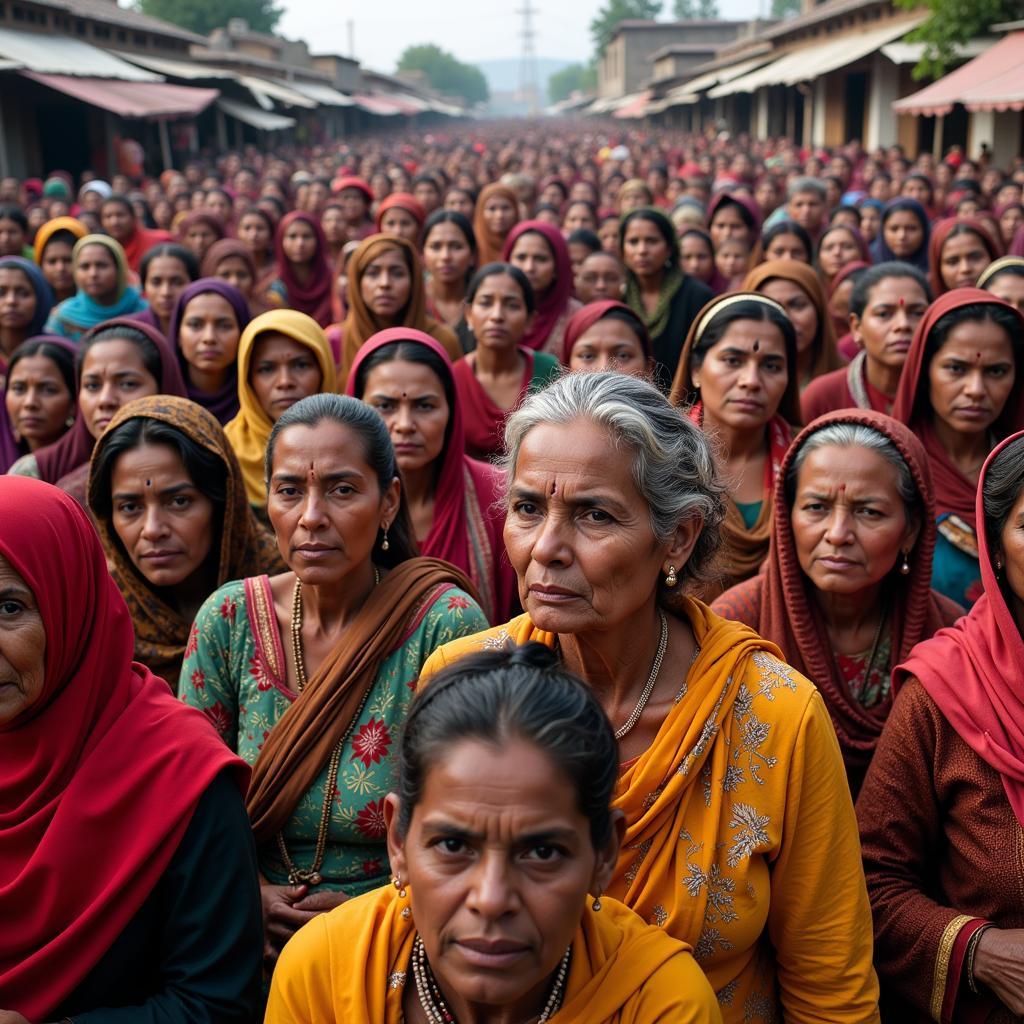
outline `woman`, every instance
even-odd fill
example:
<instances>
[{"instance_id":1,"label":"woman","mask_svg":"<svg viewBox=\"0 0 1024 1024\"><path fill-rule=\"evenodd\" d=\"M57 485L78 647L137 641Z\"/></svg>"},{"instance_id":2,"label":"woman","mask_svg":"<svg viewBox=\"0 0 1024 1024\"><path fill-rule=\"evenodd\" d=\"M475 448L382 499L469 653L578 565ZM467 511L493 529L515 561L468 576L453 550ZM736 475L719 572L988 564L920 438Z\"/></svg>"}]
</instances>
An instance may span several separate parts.
<instances>
[{"instance_id":1,"label":"woman","mask_svg":"<svg viewBox=\"0 0 1024 1024\"><path fill-rule=\"evenodd\" d=\"M275 238L276 266L276 278L268 287L265 298L268 303L276 307L294 309L311 317L323 328L331 323L331 301L333 275L327 260L327 245L319 224L312 215L299 211L293 211L280 220Z\"/></svg>"},{"instance_id":2,"label":"woman","mask_svg":"<svg viewBox=\"0 0 1024 1024\"><path fill-rule=\"evenodd\" d=\"M973 288L959 288L932 303L916 329L901 377L892 416L911 428L923 443L929 458L935 494L939 532L933 566L933 587L968 609L981 593L975 501L980 470L996 442L1024 426L1024 315L986 292Z\"/></svg>"},{"instance_id":3,"label":"woman","mask_svg":"<svg viewBox=\"0 0 1024 1024\"><path fill-rule=\"evenodd\" d=\"M236 229L237 238L244 244L251 254L255 266L256 276L254 287L254 294L262 296L275 278L274 241L276 230L276 222L270 214L261 207L252 206L239 219Z\"/></svg>"},{"instance_id":4,"label":"woman","mask_svg":"<svg viewBox=\"0 0 1024 1024\"><path fill-rule=\"evenodd\" d=\"M476 188L453 186L446 191L443 206L445 210L461 213L471 225L474 218L477 200Z\"/></svg>"},{"instance_id":5,"label":"woman","mask_svg":"<svg viewBox=\"0 0 1024 1024\"><path fill-rule=\"evenodd\" d=\"M1024 441L1019 433L1001 442L988 458L979 478L976 514L980 527L978 539L984 594L965 618L917 646L896 669L892 683L897 695L857 804L867 880L875 921L875 940L881 980L893 998L893 1018L905 1021L1009 1021L1024 1015L1018 935L1024 921L1016 895L1024 881L1018 850L1024 815L1020 701L1024 584L1020 531Z\"/></svg>"},{"instance_id":6,"label":"woman","mask_svg":"<svg viewBox=\"0 0 1024 1024\"><path fill-rule=\"evenodd\" d=\"M241 293L249 309L254 315L266 311L262 298L257 295L257 269L249 248L238 239L224 239L213 244L201 265L201 276L205 278L217 278L227 282Z\"/></svg>"},{"instance_id":7,"label":"woman","mask_svg":"<svg viewBox=\"0 0 1024 1024\"><path fill-rule=\"evenodd\" d=\"M332 330L328 336L335 336L340 353L340 374L345 380L362 345L380 330L401 326L423 331L439 342L454 362L462 356L462 349L454 332L428 314L420 260L413 244L396 236L377 234L365 239L348 261L348 295L349 311L339 331Z\"/></svg>"},{"instance_id":8,"label":"woman","mask_svg":"<svg viewBox=\"0 0 1024 1024\"><path fill-rule=\"evenodd\" d=\"M874 263L897 261L909 263L928 274L929 270L930 224L928 215L919 202L911 198L901 197L889 201L883 210L878 234L870 246L870 255Z\"/></svg>"},{"instance_id":9,"label":"woman","mask_svg":"<svg viewBox=\"0 0 1024 1024\"><path fill-rule=\"evenodd\" d=\"M509 513L505 537L526 613L503 626L442 648L428 661L424 679L471 651L536 640L558 650L564 667L587 681L618 731L620 766L613 806L624 813L627 831L607 894L690 945L716 993L727 1024L750 1018L877 1022L877 984L871 964L871 926L848 787L831 723L816 688L780 660L777 647L679 592L679 585L706 577L718 545L724 493L708 443L699 430L650 385L626 374L569 374L525 403L508 423Z\"/></svg>"},{"instance_id":10,"label":"woman","mask_svg":"<svg viewBox=\"0 0 1024 1024\"><path fill-rule=\"evenodd\" d=\"M680 264L679 248L670 221L658 210L642 207L626 215L620 225L620 251L626 270L625 302L642 318L651 338L656 364L656 383L666 392L669 388L677 369L684 339L698 313L713 296L709 286L683 273Z\"/></svg>"},{"instance_id":11,"label":"woman","mask_svg":"<svg viewBox=\"0 0 1024 1024\"><path fill-rule=\"evenodd\" d=\"M384 199L378 208L376 219L376 229L378 233L390 234L405 239L418 248L427 214L421 203L411 194L397 191Z\"/></svg>"},{"instance_id":12,"label":"woman","mask_svg":"<svg viewBox=\"0 0 1024 1024\"><path fill-rule=\"evenodd\" d=\"M867 264L870 260L867 244L856 228L841 223L830 226L819 238L816 251L816 264L826 290L830 292L833 281L845 267L855 262Z\"/></svg>"},{"instance_id":13,"label":"woman","mask_svg":"<svg viewBox=\"0 0 1024 1024\"><path fill-rule=\"evenodd\" d=\"M236 371L239 342L242 332L250 321L249 309L241 292L225 281L215 278L202 278L189 286L181 293L172 316L168 338L177 351L189 399L212 413L221 425L228 423L239 411L239 391Z\"/></svg>"},{"instance_id":14,"label":"woman","mask_svg":"<svg viewBox=\"0 0 1024 1024\"><path fill-rule=\"evenodd\" d=\"M803 393L801 403L804 421L809 422L828 412L849 408L870 409L887 414L891 414L901 376L916 328L925 314L931 298L927 280L921 271L909 264L895 261L876 265L866 270L856 283L851 297L849 320L852 338L859 350L847 367L838 369L812 380Z\"/></svg>"},{"instance_id":15,"label":"woman","mask_svg":"<svg viewBox=\"0 0 1024 1024\"><path fill-rule=\"evenodd\" d=\"M765 261L790 260L811 264L813 259L813 245L810 237L805 229L793 220L781 220L762 234L761 245Z\"/></svg>"},{"instance_id":16,"label":"woman","mask_svg":"<svg viewBox=\"0 0 1024 1024\"><path fill-rule=\"evenodd\" d=\"M138 222L134 208L130 200L124 195L111 195L104 199L98 211L103 231L122 248L128 269L133 273L138 274L143 256L158 243L174 241L168 232L146 228Z\"/></svg>"},{"instance_id":17,"label":"woman","mask_svg":"<svg viewBox=\"0 0 1024 1024\"><path fill-rule=\"evenodd\" d=\"M73 217L65 216L50 220L37 231L34 242L34 260L41 270L52 290L55 302L60 302L73 296L76 290L72 268L72 253L75 242L88 233L85 225Z\"/></svg>"},{"instance_id":18,"label":"woman","mask_svg":"<svg viewBox=\"0 0 1024 1024\"><path fill-rule=\"evenodd\" d=\"M0 257L0 387L5 380L8 362L14 351L27 339L41 333L53 307L53 294L49 284L36 264L19 256Z\"/></svg>"},{"instance_id":19,"label":"woman","mask_svg":"<svg viewBox=\"0 0 1024 1024\"><path fill-rule=\"evenodd\" d=\"M6 386L0 392L0 474L6 473L13 463L24 455L56 442L74 424L76 400L74 365L75 348L62 338L40 335L25 342L15 350L8 365Z\"/></svg>"},{"instance_id":20,"label":"woman","mask_svg":"<svg viewBox=\"0 0 1024 1024\"><path fill-rule=\"evenodd\" d=\"M265 448L269 517L288 571L282 575L250 577L223 585L204 603L194 623L181 675L181 697L214 720L225 742L255 768L247 805L258 847L268 959L271 964L291 934L313 916L382 884L389 877L381 805L390 783L395 732L404 720L414 682L427 656L438 644L482 627L486 621L468 592L471 585L457 569L433 559L417 558L392 447L379 415L353 398L326 394L305 399L281 415Z\"/></svg>"},{"instance_id":21,"label":"woman","mask_svg":"<svg viewBox=\"0 0 1024 1024\"><path fill-rule=\"evenodd\" d=\"M137 288L126 283L129 270L122 248L113 238L96 234L83 236L74 246L72 261L77 290L75 295L54 307L45 325L45 333L58 335L76 343L80 342L85 334L99 324L114 318L130 317L145 310L147 305Z\"/></svg>"},{"instance_id":22,"label":"woman","mask_svg":"<svg viewBox=\"0 0 1024 1024\"><path fill-rule=\"evenodd\" d=\"M441 346L426 334L405 328L393 328L377 334L363 346L350 372L346 392L376 409L387 425L401 474L417 546L422 554L442 559L462 570L475 586L481 608L490 623L505 621L518 606L514 574L507 562L502 535L506 515L496 505L505 481L495 467L467 456L462 414L456 390L452 364Z\"/></svg>"},{"instance_id":23,"label":"woman","mask_svg":"<svg viewBox=\"0 0 1024 1024\"><path fill-rule=\"evenodd\" d=\"M555 667L555 656L540 644L513 651L490 651L468 657L433 681L426 695L415 699L401 740L399 789L386 797L389 851L396 881L303 928L285 951L274 975L267 1020L273 1024L364 1020L390 1024L419 1019L489 1019L498 1014L543 1021L554 1015L566 1022L721 1021L714 995L687 948L608 898L594 897L610 884L623 820L610 810L618 763L615 738L603 710L584 685ZM515 863L522 841L503 824L507 803L563 832L572 853L539 872L502 873L495 900L484 909L476 897L493 855ZM436 896L445 866L424 842L437 818L482 834L452 857L445 879L450 901L446 908ZM444 942L449 929L482 949L478 960ZM512 953L503 969L486 962L487 948L502 943ZM505 779L510 788L494 789L488 779ZM531 841L528 855L544 849Z\"/></svg>"},{"instance_id":24,"label":"woman","mask_svg":"<svg viewBox=\"0 0 1024 1024\"><path fill-rule=\"evenodd\" d=\"M1018 309L1024 312L1024 258L1016 256L1006 256L991 263L978 278L977 287L987 291Z\"/></svg>"},{"instance_id":25,"label":"woman","mask_svg":"<svg viewBox=\"0 0 1024 1024\"><path fill-rule=\"evenodd\" d=\"M719 458L730 487L726 502L719 582L705 584L700 595L710 600L729 587L757 573L768 552L771 529L771 494L796 426L800 424L799 396L794 369L796 358L795 330L780 304L757 293L740 293L720 297L707 306L687 337L670 400L720 445Z\"/></svg>"},{"instance_id":26,"label":"woman","mask_svg":"<svg viewBox=\"0 0 1024 1024\"><path fill-rule=\"evenodd\" d=\"M707 214L708 231L716 249L726 240L735 240L745 244L748 252L752 250L759 236L762 220L761 212L752 199L739 193L720 192L709 203Z\"/></svg>"},{"instance_id":27,"label":"woman","mask_svg":"<svg viewBox=\"0 0 1024 1024\"><path fill-rule=\"evenodd\" d=\"M571 370L599 371L611 370L649 377L653 371L653 355L649 336L643 322L629 306L619 301L596 301L585 306L572 316L566 328L561 362Z\"/></svg>"},{"instance_id":28,"label":"woman","mask_svg":"<svg viewBox=\"0 0 1024 1024\"><path fill-rule=\"evenodd\" d=\"M697 228L689 228L680 235L679 246L681 268L686 275L707 285L715 296L728 290L728 282L718 269L715 260L715 250L711 237L704 230Z\"/></svg>"},{"instance_id":29,"label":"woman","mask_svg":"<svg viewBox=\"0 0 1024 1024\"><path fill-rule=\"evenodd\" d=\"M208 210L200 208L192 210L177 223L177 235L182 245L193 253L197 262L201 264L212 245L226 236L224 224L218 216Z\"/></svg>"},{"instance_id":30,"label":"woman","mask_svg":"<svg viewBox=\"0 0 1024 1024\"><path fill-rule=\"evenodd\" d=\"M862 236L869 245L869 249L878 237L880 232L882 215L885 208L885 202L870 198L865 198L858 202L857 207L859 214L859 229Z\"/></svg>"},{"instance_id":31,"label":"woman","mask_svg":"<svg viewBox=\"0 0 1024 1024\"><path fill-rule=\"evenodd\" d=\"M496 181L482 188L475 212L473 224L474 234L478 245L480 265L500 261L508 235L519 219L517 194L509 187Z\"/></svg>"},{"instance_id":32,"label":"woman","mask_svg":"<svg viewBox=\"0 0 1024 1024\"><path fill-rule=\"evenodd\" d=\"M546 352L533 350L522 343L535 310L533 292L528 279L518 267L494 262L483 267L472 277L467 294L467 321L476 341L474 349L453 367L456 390L465 421L466 453L472 458L486 461L499 452L504 421L510 410L516 408L528 392L541 388L558 374L559 360Z\"/></svg>"},{"instance_id":33,"label":"woman","mask_svg":"<svg viewBox=\"0 0 1024 1024\"><path fill-rule=\"evenodd\" d=\"M448 210L436 210L428 217L423 234L423 263L428 276L425 286L428 312L440 323L455 331L463 352L471 351L473 340L465 316L465 297L469 281L476 267L478 252L470 221L461 214Z\"/></svg>"},{"instance_id":34,"label":"woman","mask_svg":"<svg viewBox=\"0 0 1024 1024\"><path fill-rule=\"evenodd\" d=\"M563 234L567 237L573 232L579 230L587 230L596 233L598 226L597 209L589 200L578 199L570 202L566 205L562 223Z\"/></svg>"},{"instance_id":35,"label":"woman","mask_svg":"<svg viewBox=\"0 0 1024 1024\"><path fill-rule=\"evenodd\" d=\"M728 590L711 605L714 612L747 625L781 648L789 664L816 683L833 721L855 799L891 706L890 672L916 645L961 616L961 607L931 590L931 561L935 543L934 506L927 456L919 441L906 427L877 412L851 409L835 412L816 420L797 437L783 461L773 501L772 543L764 572Z\"/></svg>"},{"instance_id":36,"label":"woman","mask_svg":"<svg viewBox=\"0 0 1024 1024\"><path fill-rule=\"evenodd\" d=\"M623 182L619 190L617 200L619 214L624 218L631 212L638 209L652 207L654 202L654 196L651 190L643 180L638 178L632 178Z\"/></svg>"},{"instance_id":37,"label":"woman","mask_svg":"<svg viewBox=\"0 0 1024 1024\"><path fill-rule=\"evenodd\" d=\"M135 659L176 687L191 625L203 601L226 582L262 572L277 572L283 567L275 544L248 507L241 471L223 430L212 415L189 400L159 395L130 402L117 413L94 447L87 490L89 507L98 528L112 575L128 606L135 631Z\"/></svg>"},{"instance_id":38,"label":"woman","mask_svg":"<svg viewBox=\"0 0 1024 1024\"><path fill-rule=\"evenodd\" d=\"M30 260L34 254L32 248L29 244L29 227L26 215L20 206L7 204L0 207L0 257L11 256L21 256Z\"/></svg>"},{"instance_id":39,"label":"woman","mask_svg":"<svg viewBox=\"0 0 1024 1024\"><path fill-rule=\"evenodd\" d=\"M143 258L140 267L140 281L143 295L149 307L136 318L156 328L165 337L171 337L171 322L179 297L188 285L200 277L199 262L191 251L176 243L160 243L149 250Z\"/></svg>"},{"instance_id":40,"label":"woman","mask_svg":"<svg viewBox=\"0 0 1024 1024\"><path fill-rule=\"evenodd\" d=\"M506 240L502 260L520 268L529 280L534 295L535 311L529 328L521 343L529 348L559 356L562 350L565 327L568 320L582 305L572 297L573 274L567 245L560 231L551 225L535 220L520 222L510 233Z\"/></svg>"},{"instance_id":41,"label":"woman","mask_svg":"<svg viewBox=\"0 0 1024 1024\"><path fill-rule=\"evenodd\" d=\"M375 198L375 191L365 180L353 175L337 178L332 184L332 191L336 194L338 202L342 209L346 225L345 242L361 241L376 232L369 210Z\"/></svg>"},{"instance_id":42,"label":"woman","mask_svg":"<svg viewBox=\"0 0 1024 1024\"><path fill-rule=\"evenodd\" d=\"M238 343L237 372L239 413L225 425L225 432L239 462L249 502L260 514L267 504L264 456L273 425L286 410L303 398L322 392L336 391L336 368L331 350L323 331L315 321L297 310L271 310L251 320L243 331Z\"/></svg>"},{"instance_id":43,"label":"woman","mask_svg":"<svg viewBox=\"0 0 1024 1024\"><path fill-rule=\"evenodd\" d=\"M969 218L948 218L937 223L932 232L929 250L929 258L931 269L930 281L933 294L937 297L955 288L974 287L983 269L1001 256L998 246L989 233L988 229L977 220Z\"/></svg>"},{"instance_id":44,"label":"woman","mask_svg":"<svg viewBox=\"0 0 1024 1024\"><path fill-rule=\"evenodd\" d=\"M807 387L811 381L824 374L840 368L843 364L836 347L832 323L828 311L826 297L818 276L809 265L791 260L763 262L750 272L743 283L743 291L755 291L767 296L782 305L796 333L796 371L800 389Z\"/></svg>"},{"instance_id":45,"label":"woman","mask_svg":"<svg viewBox=\"0 0 1024 1024\"><path fill-rule=\"evenodd\" d=\"M5 809L0 834L0 873L19 882L0 888L0 1016L11 1021L145 1019L249 1022L260 1010L260 940L255 856L242 802L249 774L239 759L232 757L200 714L177 703L163 683L134 661L132 621L108 572L101 544L87 515L67 495L36 480L0 478L0 578L3 591L0 651L5 670L0 712L0 802Z\"/></svg>"}]
</instances>

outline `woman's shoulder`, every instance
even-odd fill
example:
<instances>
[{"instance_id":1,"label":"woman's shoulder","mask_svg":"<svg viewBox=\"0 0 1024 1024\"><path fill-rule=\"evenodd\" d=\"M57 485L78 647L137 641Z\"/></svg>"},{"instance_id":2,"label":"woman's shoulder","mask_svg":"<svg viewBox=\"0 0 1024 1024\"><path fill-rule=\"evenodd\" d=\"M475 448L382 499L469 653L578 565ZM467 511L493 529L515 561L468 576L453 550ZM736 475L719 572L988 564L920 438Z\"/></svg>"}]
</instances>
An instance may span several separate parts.
<instances>
[{"instance_id":1,"label":"woman's shoulder","mask_svg":"<svg viewBox=\"0 0 1024 1024\"><path fill-rule=\"evenodd\" d=\"M556 356L550 353L542 351L533 351L533 372L531 378L531 386L542 386L555 378L560 373L561 364Z\"/></svg>"},{"instance_id":2,"label":"woman's shoulder","mask_svg":"<svg viewBox=\"0 0 1024 1024\"><path fill-rule=\"evenodd\" d=\"M10 467L7 471L9 475L28 477L35 479L40 479L40 473L36 456L34 453L29 453L18 458Z\"/></svg>"},{"instance_id":3,"label":"woman's shoulder","mask_svg":"<svg viewBox=\"0 0 1024 1024\"><path fill-rule=\"evenodd\" d=\"M233 627L236 622L245 621L248 601L246 579L228 581L216 589L203 603L196 617L196 623L202 625L213 622L227 624ZM254 582L263 579L263 577L253 577Z\"/></svg>"},{"instance_id":4,"label":"woman's shoulder","mask_svg":"<svg viewBox=\"0 0 1024 1024\"><path fill-rule=\"evenodd\" d=\"M415 616L409 630L410 636L419 633L431 639L435 643L446 643L451 639L474 633L488 623L474 596L453 584L440 584L428 595Z\"/></svg>"},{"instance_id":5,"label":"woman's shoulder","mask_svg":"<svg viewBox=\"0 0 1024 1024\"><path fill-rule=\"evenodd\" d=\"M743 623L756 630L758 626L762 601L762 581L760 575L756 575L733 586L717 597L710 605L712 611L726 619Z\"/></svg>"},{"instance_id":6,"label":"woman's shoulder","mask_svg":"<svg viewBox=\"0 0 1024 1024\"><path fill-rule=\"evenodd\" d=\"M801 395L801 407L804 420L808 423L822 415L833 411L854 407L847 388L848 367L842 367L812 379Z\"/></svg>"},{"instance_id":7,"label":"woman's shoulder","mask_svg":"<svg viewBox=\"0 0 1024 1024\"><path fill-rule=\"evenodd\" d=\"M534 637L535 630L528 615L524 613L504 624L485 628L479 631L453 640L438 647L427 660L421 672L420 679L425 680L436 674L447 666L460 660L467 655L484 650L499 650L511 645L523 644Z\"/></svg>"}]
</instances>

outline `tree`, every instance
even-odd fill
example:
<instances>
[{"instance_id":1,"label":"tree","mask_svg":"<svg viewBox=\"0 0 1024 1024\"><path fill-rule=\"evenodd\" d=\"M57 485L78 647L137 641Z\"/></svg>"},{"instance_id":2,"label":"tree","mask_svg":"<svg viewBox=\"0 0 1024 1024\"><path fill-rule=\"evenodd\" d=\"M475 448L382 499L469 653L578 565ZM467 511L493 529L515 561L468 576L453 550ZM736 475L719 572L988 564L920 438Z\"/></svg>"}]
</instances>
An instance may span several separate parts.
<instances>
[{"instance_id":1,"label":"tree","mask_svg":"<svg viewBox=\"0 0 1024 1024\"><path fill-rule=\"evenodd\" d=\"M598 55L603 52L619 23L626 20L654 20L662 8L662 0L607 0L590 24L590 30L595 46L595 51Z\"/></svg>"},{"instance_id":2,"label":"tree","mask_svg":"<svg viewBox=\"0 0 1024 1024\"><path fill-rule=\"evenodd\" d=\"M591 63L586 65L582 64L572 64L550 75L548 79L547 88L550 103L556 103L571 96L575 92L592 92L596 89L597 79L595 66Z\"/></svg>"},{"instance_id":3,"label":"tree","mask_svg":"<svg viewBox=\"0 0 1024 1024\"><path fill-rule=\"evenodd\" d=\"M460 97L470 104L484 103L490 96L486 78L478 68L460 62L452 55L434 44L423 44L406 48L398 60L397 71L417 71L424 75L432 88L444 94Z\"/></svg>"},{"instance_id":4,"label":"tree","mask_svg":"<svg viewBox=\"0 0 1024 1024\"><path fill-rule=\"evenodd\" d=\"M274 6L273 0L137 0L137 7L142 13L171 23L201 35L209 35L215 28L224 27L231 18L243 18L252 31L272 33L283 13L283 9Z\"/></svg>"},{"instance_id":5,"label":"tree","mask_svg":"<svg viewBox=\"0 0 1024 1024\"><path fill-rule=\"evenodd\" d=\"M907 41L926 43L925 54L914 68L913 75L914 79L942 77L956 58L956 47L976 36L986 34L990 25L1020 18L1019 0L925 0L931 17L906 36ZM900 7L920 9L921 0L896 0Z\"/></svg>"},{"instance_id":6,"label":"tree","mask_svg":"<svg viewBox=\"0 0 1024 1024\"><path fill-rule=\"evenodd\" d=\"M770 17L774 19L782 19L799 14L802 9L802 4L801 0L772 0L770 13Z\"/></svg>"},{"instance_id":7,"label":"tree","mask_svg":"<svg viewBox=\"0 0 1024 1024\"><path fill-rule=\"evenodd\" d=\"M673 11L675 18L680 21L693 20L703 20L718 19L720 15L717 0L674 0Z\"/></svg>"}]
</instances>

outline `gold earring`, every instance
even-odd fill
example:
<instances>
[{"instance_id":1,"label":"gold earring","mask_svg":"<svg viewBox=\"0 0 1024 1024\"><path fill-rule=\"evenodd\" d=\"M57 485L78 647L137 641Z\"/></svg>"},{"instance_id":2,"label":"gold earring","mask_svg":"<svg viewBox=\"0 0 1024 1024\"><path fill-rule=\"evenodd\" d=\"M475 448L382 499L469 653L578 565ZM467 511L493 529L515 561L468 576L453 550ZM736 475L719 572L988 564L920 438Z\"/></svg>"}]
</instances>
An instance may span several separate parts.
<instances>
[{"instance_id":1,"label":"gold earring","mask_svg":"<svg viewBox=\"0 0 1024 1024\"><path fill-rule=\"evenodd\" d=\"M400 899L406 899L407 894L406 890L401 880L400 876L393 876L392 883L397 892Z\"/></svg>"},{"instance_id":2,"label":"gold earring","mask_svg":"<svg viewBox=\"0 0 1024 1024\"><path fill-rule=\"evenodd\" d=\"M667 588L673 588L677 586L678 582L677 572L675 566L671 565L670 564L669 569L664 581Z\"/></svg>"},{"instance_id":3,"label":"gold earring","mask_svg":"<svg viewBox=\"0 0 1024 1024\"><path fill-rule=\"evenodd\" d=\"M381 544L381 550L385 552L389 550L388 530L388 526L386 524L382 526L383 532L383 538Z\"/></svg>"}]
</instances>

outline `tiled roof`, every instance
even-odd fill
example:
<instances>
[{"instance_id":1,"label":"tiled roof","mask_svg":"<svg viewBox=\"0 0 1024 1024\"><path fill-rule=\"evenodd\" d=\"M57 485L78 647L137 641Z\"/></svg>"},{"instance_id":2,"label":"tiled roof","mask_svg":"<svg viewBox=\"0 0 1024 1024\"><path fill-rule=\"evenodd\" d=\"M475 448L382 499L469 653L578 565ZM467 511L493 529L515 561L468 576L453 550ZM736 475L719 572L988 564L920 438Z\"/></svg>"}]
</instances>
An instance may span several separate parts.
<instances>
[{"instance_id":1,"label":"tiled roof","mask_svg":"<svg viewBox=\"0 0 1024 1024\"><path fill-rule=\"evenodd\" d=\"M206 43L204 37L167 22L118 5L114 0L27 0L32 4L52 10L57 10L75 17L87 19L132 30L143 31L194 43Z\"/></svg>"}]
</instances>

